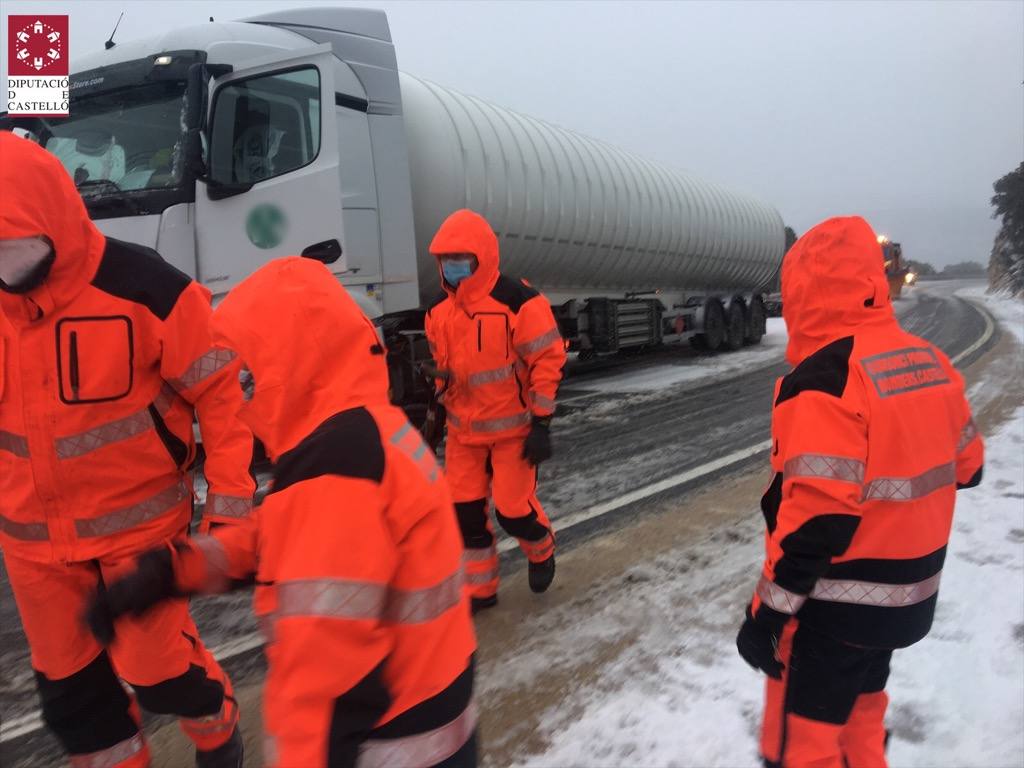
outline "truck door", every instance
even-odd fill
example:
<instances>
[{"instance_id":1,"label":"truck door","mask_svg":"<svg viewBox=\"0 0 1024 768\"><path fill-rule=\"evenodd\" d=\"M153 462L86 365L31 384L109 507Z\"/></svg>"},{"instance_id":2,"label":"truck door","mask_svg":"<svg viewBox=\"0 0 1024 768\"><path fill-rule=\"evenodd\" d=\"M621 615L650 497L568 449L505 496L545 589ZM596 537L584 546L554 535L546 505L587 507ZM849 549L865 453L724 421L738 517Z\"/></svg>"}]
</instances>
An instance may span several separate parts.
<instances>
[{"instance_id":1,"label":"truck door","mask_svg":"<svg viewBox=\"0 0 1024 768\"><path fill-rule=\"evenodd\" d=\"M216 295L221 295L269 260L280 256L303 254L326 262L336 274L344 273L342 207L337 128L334 116L334 56L326 44L283 55L218 79L212 91L208 131L208 184L196 191L196 239L198 279Z\"/></svg>"}]
</instances>

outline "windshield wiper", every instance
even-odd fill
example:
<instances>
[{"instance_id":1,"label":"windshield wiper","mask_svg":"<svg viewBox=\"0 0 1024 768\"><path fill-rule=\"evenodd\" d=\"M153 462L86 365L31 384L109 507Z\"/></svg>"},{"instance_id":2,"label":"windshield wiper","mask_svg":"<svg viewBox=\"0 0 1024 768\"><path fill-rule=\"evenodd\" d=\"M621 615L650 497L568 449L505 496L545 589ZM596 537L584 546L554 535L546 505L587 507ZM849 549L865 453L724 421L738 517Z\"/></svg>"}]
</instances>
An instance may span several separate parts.
<instances>
[{"instance_id":1,"label":"windshield wiper","mask_svg":"<svg viewBox=\"0 0 1024 768\"><path fill-rule=\"evenodd\" d=\"M117 183L110 179L86 179L76 185L79 191L85 197L87 193L91 196L112 192L119 193L123 191Z\"/></svg>"}]
</instances>

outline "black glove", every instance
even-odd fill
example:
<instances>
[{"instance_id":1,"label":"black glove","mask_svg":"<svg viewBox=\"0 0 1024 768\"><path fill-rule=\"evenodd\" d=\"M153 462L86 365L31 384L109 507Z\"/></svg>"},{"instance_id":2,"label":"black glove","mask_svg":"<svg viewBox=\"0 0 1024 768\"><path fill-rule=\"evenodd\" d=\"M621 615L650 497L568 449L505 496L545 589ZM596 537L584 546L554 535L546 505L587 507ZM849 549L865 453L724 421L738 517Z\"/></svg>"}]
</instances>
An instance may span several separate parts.
<instances>
[{"instance_id":1,"label":"black glove","mask_svg":"<svg viewBox=\"0 0 1024 768\"><path fill-rule=\"evenodd\" d=\"M758 669L774 679L781 679L784 665L777 656L779 641L786 623L791 617L763 605L759 607L756 618L752 613L749 605L746 611L746 618L737 635L736 643L739 654L751 667Z\"/></svg>"},{"instance_id":2,"label":"black glove","mask_svg":"<svg viewBox=\"0 0 1024 768\"><path fill-rule=\"evenodd\" d=\"M435 400L428 406L423 426L421 430L424 440L431 449L436 451L444 435L444 429L446 418L446 412L444 406Z\"/></svg>"},{"instance_id":3,"label":"black glove","mask_svg":"<svg viewBox=\"0 0 1024 768\"><path fill-rule=\"evenodd\" d=\"M109 585L101 586L94 595L85 616L85 620L93 634L103 645L109 644L114 636L114 620L127 613L140 615L157 603L169 598L183 596L176 590L171 550L165 547L144 552L137 560L135 571Z\"/></svg>"},{"instance_id":4,"label":"black glove","mask_svg":"<svg viewBox=\"0 0 1024 768\"><path fill-rule=\"evenodd\" d=\"M551 458L553 454L549 429L551 417L543 417L533 416L531 429L524 442L522 456L533 467Z\"/></svg>"}]
</instances>

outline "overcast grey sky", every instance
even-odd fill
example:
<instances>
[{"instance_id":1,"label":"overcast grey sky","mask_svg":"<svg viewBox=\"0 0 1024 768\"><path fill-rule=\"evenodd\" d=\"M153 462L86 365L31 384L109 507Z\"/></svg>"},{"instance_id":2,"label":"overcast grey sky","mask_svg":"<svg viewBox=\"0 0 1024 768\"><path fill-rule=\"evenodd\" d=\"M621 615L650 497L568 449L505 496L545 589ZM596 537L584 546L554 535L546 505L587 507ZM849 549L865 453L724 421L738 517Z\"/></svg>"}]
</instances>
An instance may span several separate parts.
<instances>
[{"instance_id":1,"label":"overcast grey sky","mask_svg":"<svg viewBox=\"0 0 1024 768\"><path fill-rule=\"evenodd\" d=\"M971 2L614 2L367 2L351 4L387 10L401 69L616 144L654 160L756 194L776 206L798 233L831 214L858 213L902 244L907 257L943 264L968 259L986 262L997 225L990 217L991 184L1024 160L1024 1L978 0ZM122 9L126 12L116 39L137 39L172 26L234 19L291 6L329 5L323 2L153 0L112 2L4 2L3 46L7 46L6 14L71 12L72 57L102 47Z\"/></svg>"}]
</instances>

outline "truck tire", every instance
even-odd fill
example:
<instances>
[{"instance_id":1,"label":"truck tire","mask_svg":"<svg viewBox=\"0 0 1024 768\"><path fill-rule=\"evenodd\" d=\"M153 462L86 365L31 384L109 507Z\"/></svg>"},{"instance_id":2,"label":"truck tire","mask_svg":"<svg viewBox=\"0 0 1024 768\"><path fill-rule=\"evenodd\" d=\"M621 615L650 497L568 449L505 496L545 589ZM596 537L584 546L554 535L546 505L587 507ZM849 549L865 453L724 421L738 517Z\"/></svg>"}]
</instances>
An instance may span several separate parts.
<instances>
[{"instance_id":1,"label":"truck tire","mask_svg":"<svg viewBox=\"0 0 1024 768\"><path fill-rule=\"evenodd\" d=\"M747 323L745 340L747 344L755 345L760 343L765 333L767 315L763 301L758 297L754 297L751 301L747 314L748 318Z\"/></svg>"},{"instance_id":2,"label":"truck tire","mask_svg":"<svg viewBox=\"0 0 1024 768\"><path fill-rule=\"evenodd\" d=\"M703 331L696 339L696 346L711 351L717 350L725 340L726 330L726 321L724 309L718 299L708 299L704 307Z\"/></svg>"},{"instance_id":3,"label":"truck tire","mask_svg":"<svg viewBox=\"0 0 1024 768\"><path fill-rule=\"evenodd\" d=\"M742 302L738 300L733 300L730 305L727 316L728 321L725 340L730 350L735 351L741 348L744 343L747 329L746 318Z\"/></svg>"}]
</instances>

